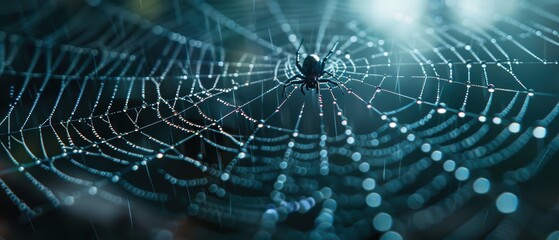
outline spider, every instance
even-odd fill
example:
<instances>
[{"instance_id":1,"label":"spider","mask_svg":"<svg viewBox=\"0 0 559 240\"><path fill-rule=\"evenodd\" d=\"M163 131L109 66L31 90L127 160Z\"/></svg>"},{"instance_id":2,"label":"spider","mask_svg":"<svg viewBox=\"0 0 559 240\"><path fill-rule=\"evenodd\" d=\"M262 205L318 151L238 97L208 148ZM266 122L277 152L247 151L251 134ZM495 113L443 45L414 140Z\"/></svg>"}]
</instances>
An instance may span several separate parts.
<instances>
[{"instance_id":1,"label":"spider","mask_svg":"<svg viewBox=\"0 0 559 240\"><path fill-rule=\"evenodd\" d=\"M338 44L338 41L335 44L326 56L321 61L319 57L315 54L311 54L306 57L303 62L302 66L300 65L299 56L299 52L303 42L302 40L296 52L296 65L300 73L288 79L285 83L283 90L283 95L285 95L285 88L286 88L294 84L300 84L301 92L306 95L302 87L306 87L307 90L315 88L318 94L320 83L330 83L334 85L339 88L339 84L329 79L323 79L322 76L326 74L334 78L339 82L339 79L330 72L325 70L326 63L331 55ZM302 80L293 81L296 79L300 79ZM340 87L340 91L343 93Z\"/></svg>"}]
</instances>

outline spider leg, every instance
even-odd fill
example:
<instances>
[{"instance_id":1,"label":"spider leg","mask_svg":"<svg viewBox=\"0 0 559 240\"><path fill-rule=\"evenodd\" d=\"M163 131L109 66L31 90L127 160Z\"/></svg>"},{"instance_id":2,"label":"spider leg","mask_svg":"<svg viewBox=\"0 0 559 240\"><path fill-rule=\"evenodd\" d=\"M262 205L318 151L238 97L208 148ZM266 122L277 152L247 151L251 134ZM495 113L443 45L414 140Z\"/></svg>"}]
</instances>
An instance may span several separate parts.
<instances>
[{"instance_id":1,"label":"spider leg","mask_svg":"<svg viewBox=\"0 0 559 240\"><path fill-rule=\"evenodd\" d=\"M306 78L303 76L298 74L294 76L285 81L284 85L285 84L288 84L292 81L298 78L302 79Z\"/></svg>"},{"instance_id":2,"label":"spider leg","mask_svg":"<svg viewBox=\"0 0 559 240\"><path fill-rule=\"evenodd\" d=\"M296 81L293 81L285 85L284 86L284 87L288 87L294 84L304 83L306 81L304 80L300 80Z\"/></svg>"},{"instance_id":3,"label":"spider leg","mask_svg":"<svg viewBox=\"0 0 559 240\"><path fill-rule=\"evenodd\" d=\"M334 85L339 88L339 84L329 79L320 79L317 81L325 83L330 83Z\"/></svg>"},{"instance_id":4,"label":"spider leg","mask_svg":"<svg viewBox=\"0 0 559 240\"><path fill-rule=\"evenodd\" d=\"M301 91L303 95L306 95L304 91L303 86L306 86L306 83L302 83L301 87Z\"/></svg>"},{"instance_id":5,"label":"spider leg","mask_svg":"<svg viewBox=\"0 0 559 240\"><path fill-rule=\"evenodd\" d=\"M282 92L282 96L285 96L285 88L286 88L292 84L293 83L292 81L298 78L302 78L302 76L300 75L296 75L292 77L285 81L284 86Z\"/></svg>"},{"instance_id":6,"label":"spider leg","mask_svg":"<svg viewBox=\"0 0 559 240\"><path fill-rule=\"evenodd\" d=\"M332 50L331 48L329 52L323 59L321 65L321 69L324 69L325 65L329 58L333 53L334 50L337 46L339 42L336 42L332 48Z\"/></svg>"},{"instance_id":7,"label":"spider leg","mask_svg":"<svg viewBox=\"0 0 559 240\"><path fill-rule=\"evenodd\" d=\"M320 79L317 81L325 83L329 83L333 84L337 87L339 88L342 93L343 94L344 94L343 90L340 88L339 84L329 79Z\"/></svg>"},{"instance_id":8,"label":"spider leg","mask_svg":"<svg viewBox=\"0 0 559 240\"><path fill-rule=\"evenodd\" d=\"M301 65L300 64L300 57L299 53L300 49L301 48L303 43L303 39L301 39L301 42L296 52L296 65L300 73L303 73L303 69Z\"/></svg>"},{"instance_id":9,"label":"spider leg","mask_svg":"<svg viewBox=\"0 0 559 240\"><path fill-rule=\"evenodd\" d=\"M339 77L337 77L330 72L326 71L324 71L320 74L326 74L332 77L338 81L341 81L337 78Z\"/></svg>"},{"instance_id":10,"label":"spider leg","mask_svg":"<svg viewBox=\"0 0 559 240\"><path fill-rule=\"evenodd\" d=\"M294 78L285 82L288 83L283 86L282 96L285 96L285 89L290 86L294 84L303 83L305 82L305 80L291 81L296 78L291 77ZM297 77L296 75L295 77Z\"/></svg>"}]
</instances>

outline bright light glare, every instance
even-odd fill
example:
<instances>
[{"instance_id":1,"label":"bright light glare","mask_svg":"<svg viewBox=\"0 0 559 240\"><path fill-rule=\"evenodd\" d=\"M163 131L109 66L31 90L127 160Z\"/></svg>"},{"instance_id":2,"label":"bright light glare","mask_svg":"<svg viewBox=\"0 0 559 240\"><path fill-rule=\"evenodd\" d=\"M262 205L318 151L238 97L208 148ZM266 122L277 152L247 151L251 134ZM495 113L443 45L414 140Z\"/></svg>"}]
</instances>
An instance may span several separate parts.
<instances>
[{"instance_id":1,"label":"bright light glare","mask_svg":"<svg viewBox=\"0 0 559 240\"><path fill-rule=\"evenodd\" d=\"M465 25L488 26L498 19L499 14L504 15L509 15L515 10L518 4L518 0L498 1L476 0L470 0L466 1L460 0L446 0L445 3L454 13L453 15L457 17L456 21L460 21Z\"/></svg>"},{"instance_id":2,"label":"bright light glare","mask_svg":"<svg viewBox=\"0 0 559 240\"><path fill-rule=\"evenodd\" d=\"M409 34L410 29L415 31L422 30L417 26L420 24L421 18L425 13L427 2L426 0L354 0L353 5L363 16L373 27L380 29L388 33L400 35L405 33Z\"/></svg>"}]
</instances>

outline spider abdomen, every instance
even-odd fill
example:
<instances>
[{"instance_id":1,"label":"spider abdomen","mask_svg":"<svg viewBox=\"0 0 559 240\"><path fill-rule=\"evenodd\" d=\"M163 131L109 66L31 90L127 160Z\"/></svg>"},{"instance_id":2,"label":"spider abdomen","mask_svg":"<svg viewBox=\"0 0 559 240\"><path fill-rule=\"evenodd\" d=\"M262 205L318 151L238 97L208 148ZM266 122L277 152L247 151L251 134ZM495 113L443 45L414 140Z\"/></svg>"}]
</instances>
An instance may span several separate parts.
<instances>
[{"instance_id":1,"label":"spider abdomen","mask_svg":"<svg viewBox=\"0 0 559 240\"><path fill-rule=\"evenodd\" d=\"M303 70L303 74L308 76L320 74L322 70L321 67L321 62L319 57L315 54L311 54L307 56L303 62L303 67L302 65Z\"/></svg>"}]
</instances>

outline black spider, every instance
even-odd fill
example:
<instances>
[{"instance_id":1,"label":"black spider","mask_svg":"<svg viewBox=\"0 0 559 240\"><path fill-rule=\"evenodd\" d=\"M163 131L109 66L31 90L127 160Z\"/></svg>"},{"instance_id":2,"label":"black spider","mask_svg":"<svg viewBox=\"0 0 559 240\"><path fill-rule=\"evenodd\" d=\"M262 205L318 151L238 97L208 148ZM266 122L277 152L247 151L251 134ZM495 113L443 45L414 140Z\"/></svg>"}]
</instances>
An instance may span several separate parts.
<instances>
[{"instance_id":1,"label":"black spider","mask_svg":"<svg viewBox=\"0 0 559 240\"><path fill-rule=\"evenodd\" d=\"M294 84L301 84L301 92L305 95L303 88L304 86L308 90L314 88L318 94L320 83L330 83L334 85L339 88L339 84L329 79L322 79L322 75L326 74L330 76L339 81L339 79L330 72L325 70L326 63L328 59L333 53L334 50L338 44L338 42L334 45L327 55L321 61L319 57L315 54L310 54L304 59L303 66L300 65L299 58L299 51L303 43L301 40L301 43L297 50L296 55L296 65L299 71L302 75L298 74L288 79L285 83L283 90L283 96L285 93L285 88L286 88ZM292 81L296 79L300 79L302 80ZM340 87L340 91L343 93Z\"/></svg>"}]
</instances>

